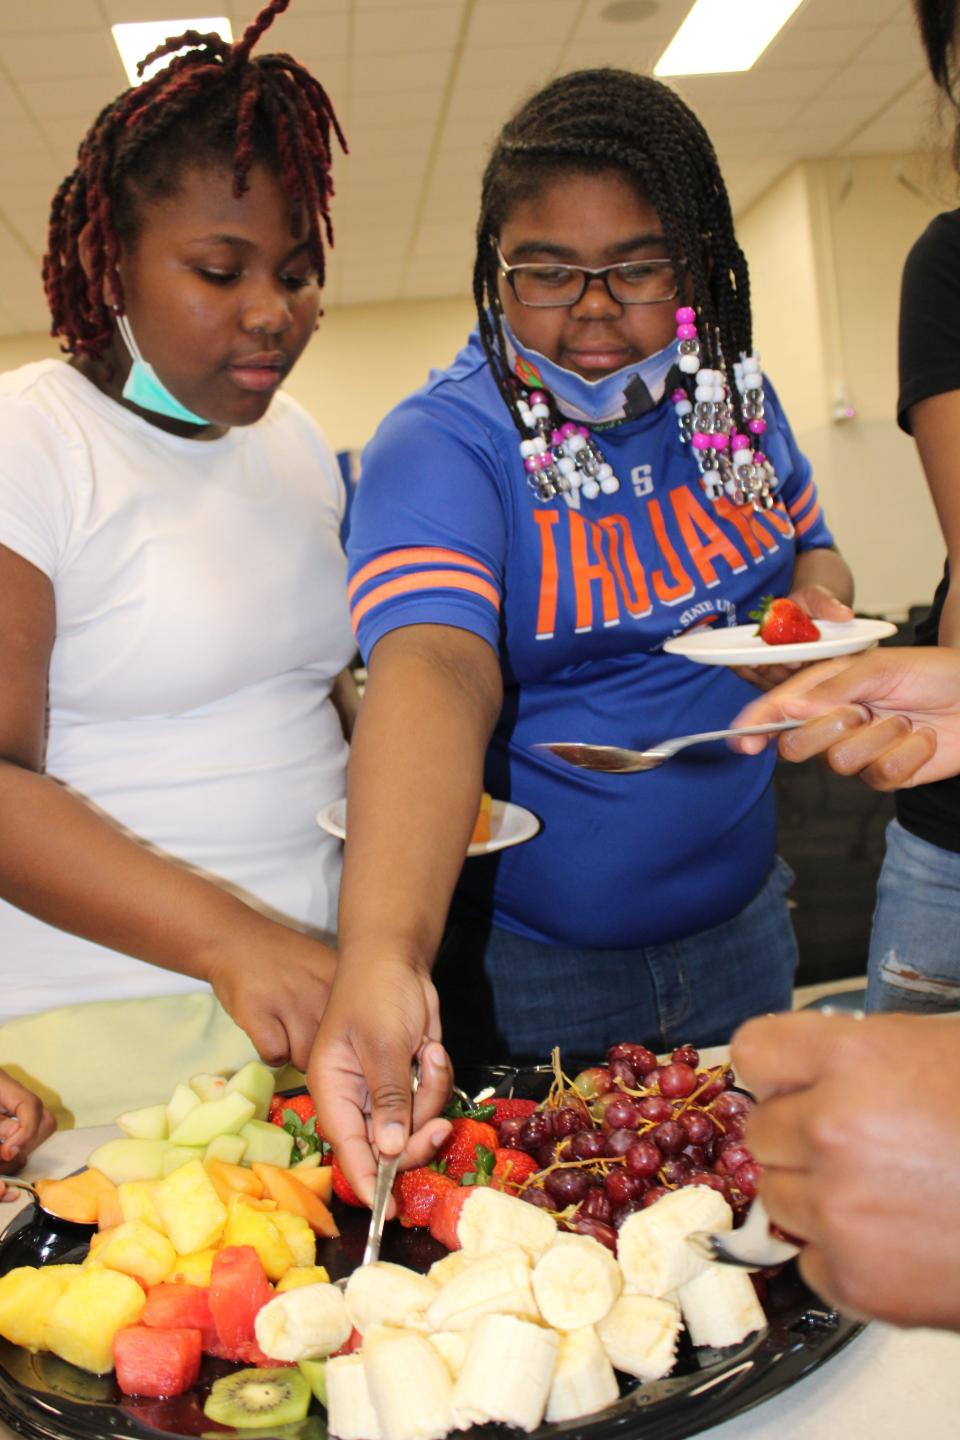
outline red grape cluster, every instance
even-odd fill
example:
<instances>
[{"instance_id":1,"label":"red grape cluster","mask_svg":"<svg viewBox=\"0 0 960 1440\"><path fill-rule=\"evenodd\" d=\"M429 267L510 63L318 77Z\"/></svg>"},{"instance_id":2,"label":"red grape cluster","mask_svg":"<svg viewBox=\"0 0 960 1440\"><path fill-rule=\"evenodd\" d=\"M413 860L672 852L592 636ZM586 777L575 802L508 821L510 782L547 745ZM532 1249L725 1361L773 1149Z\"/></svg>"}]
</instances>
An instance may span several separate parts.
<instances>
[{"instance_id":1,"label":"red grape cluster","mask_svg":"<svg viewBox=\"0 0 960 1440\"><path fill-rule=\"evenodd\" d=\"M652 1204L668 1191L689 1185L707 1185L724 1195L736 1213L744 1210L757 1191L761 1168L742 1141L751 1099L734 1088L730 1065L701 1070L699 1052L689 1044L677 1048L665 1064L644 1046L623 1041L608 1050L605 1064L590 1066L568 1081L554 1055L555 1080L548 1097L531 1115L505 1118L498 1125L499 1144L530 1153L542 1168L525 1183L522 1199L552 1211L566 1228L590 1235L616 1252L617 1231L629 1215Z\"/></svg>"}]
</instances>

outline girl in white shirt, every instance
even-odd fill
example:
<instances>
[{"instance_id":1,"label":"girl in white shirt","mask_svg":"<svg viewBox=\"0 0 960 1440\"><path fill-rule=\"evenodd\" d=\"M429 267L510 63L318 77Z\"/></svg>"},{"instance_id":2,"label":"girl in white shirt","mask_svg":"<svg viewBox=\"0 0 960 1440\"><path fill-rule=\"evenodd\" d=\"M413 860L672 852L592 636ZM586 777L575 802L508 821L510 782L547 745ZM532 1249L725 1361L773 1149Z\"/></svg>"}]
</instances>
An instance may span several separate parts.
<instances>
[{"instance_id":1,"label":"girl in white shirt","mask_svg":"<svg viewBox=\"0 0 960 1440\"><path fill-rule=\"evenodd\" d=\"M59 1110L92 1122L162 1093L192 1069L226 1069L257 1053L269 1063L305 1065L332 971L340 847L315 827L316 809L343 794L346 745L332 690L352 653L339 534L343 487L331 451L307 413L277 390L317 326L329 217L331 132L343 140L323 87L287 56L250 57L250 48L288 1L272 0L234 46L210 35L102 111L54 200L44 278L54 329L69 357L26 366L0 378L0 994L0 1051L9 1069Z\"/></svg>"}]
</instances>

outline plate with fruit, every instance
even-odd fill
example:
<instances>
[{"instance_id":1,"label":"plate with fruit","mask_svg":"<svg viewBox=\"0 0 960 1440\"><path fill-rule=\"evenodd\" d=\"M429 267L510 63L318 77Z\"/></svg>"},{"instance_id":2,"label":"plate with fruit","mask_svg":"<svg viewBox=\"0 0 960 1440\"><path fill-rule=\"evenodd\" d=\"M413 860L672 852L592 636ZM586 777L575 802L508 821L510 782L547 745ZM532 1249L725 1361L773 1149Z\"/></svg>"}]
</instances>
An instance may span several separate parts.
<instances>
[{"instance_id":1,"label":"plate with fruit","mask_svg":"<svg viewBox=\"0 0 960 1440\"><path fill-rule=\"evenodd\" d=\"M720 628L698 628L666 641L663 648L667 653L679 655L700 664L749 667L789 663L808 663L863 651L896 633L896 626L889 621L860 617L844 622L813 620L789 600L765 597L762 610L754 616L758 623Z\"/></svg>"},{"instance_id":2,"label":"plate with fruit","mask_svg":"<svg viewBox=\"0 0 960 1440\"><path fill-rule=\"evenodd\" d=\"M508 801L494 799L485 792L483 796L472 836L467 851L467 856L479 856L526 842L538 833L540 826L538 818L526 808ZM324 806L315 817L320 827L340 839L346 839L347 811L347 799L341 799Z\"/></svg>"},{"instance_id":3,"label":"plate with fruit","mask_svg":"<svg viewBox=\"0 0 960 1440\"><path fill-rule=\"evenodd\" d=\"M742 1142L749 1097L735 1088L729 1065L708 1066L688 1045L660 1060L640 1045L624 1044L569 1076L556 1052L548 1065L486 1068L457 1077L478 1099L454 1106L452 1131L434 1164L397 1177L398 1219L387 1224L380 1262L360 1266L369 1219L318 1131L312 1103L306 1094L273 1096L270 1072L254 1064L231 1078L196 1076L165 1104L117 1117L123 1136L99 1145L80 1174L37 1186L42 1200L17 1216L0 1241L0 1420L33 1440L254 1435L306 1440L412 1440L495 1423L550 1437L574 1433L585 1440L679 1440L739 1413L793 1383L842 1348L861 1328L820 1305L790 1265L759 1276L706 1262L687 1236L737 1225L757 1188L758 1168Z\"/></svg>"}]
</instances>

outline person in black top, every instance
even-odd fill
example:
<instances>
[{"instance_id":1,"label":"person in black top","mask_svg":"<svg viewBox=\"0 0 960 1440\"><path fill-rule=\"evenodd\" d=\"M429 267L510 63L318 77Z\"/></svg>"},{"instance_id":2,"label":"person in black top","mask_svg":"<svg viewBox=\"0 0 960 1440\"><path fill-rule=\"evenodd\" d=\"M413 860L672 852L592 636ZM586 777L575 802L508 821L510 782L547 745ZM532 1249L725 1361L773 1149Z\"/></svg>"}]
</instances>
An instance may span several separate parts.
<instances>
[{"instance_id":1,"label":"person in black top","mask_svg":"<svg viewBox=\"0 0 960 1440\"><path fill-rule=\"evenodd\" d=\"M936 217L912 247L904 269L900 313L898 422L916 443L947 546L947 562L928 617L916 628L916 645L960 647L960 562L960 209ZM869 956L867 1007L873 1010L941 1011L960 1007L960 777L897 792L897 818L888 826L886 855L880 877ZM958 110L958 91L955 86L958 32L958 0L913 0L931 73L950 104Z\"/></svg>"}]
</instances>

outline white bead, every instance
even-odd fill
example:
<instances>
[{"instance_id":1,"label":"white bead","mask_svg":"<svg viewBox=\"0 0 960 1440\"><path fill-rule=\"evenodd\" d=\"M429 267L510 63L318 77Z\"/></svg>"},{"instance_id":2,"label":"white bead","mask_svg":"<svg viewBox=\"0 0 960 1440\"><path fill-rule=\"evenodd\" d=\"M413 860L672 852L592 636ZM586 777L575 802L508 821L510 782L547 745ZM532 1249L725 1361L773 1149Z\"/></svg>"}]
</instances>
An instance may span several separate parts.
<instances>
[{"instance_id":1,"label":"white bead","mask_svg":"<svg viewBox=\"0 0 960 1440\"><path fill-rule=\"evenodd\" d=\"M570 476L576 472L576 465L573 459L566 455L562 455L557 462L558 467L561 473L566 476Z\"/></svg>"},{"instance_id":2,"label":"white bead","mask_svg":"<svg viewBox=\"0 0 960 1440\"><path fill-rule=\"evenodd\" d=\"M746 375L740 388L745 391L752 389L756 389L761 390L763 386L763 378L760 372L751 372Z\"/></svg>"},{"instance_id":3,"label":"white bead","mask_svg":"<svg viewBox=\"0 0 960 1440\"><path fill-rule=\"evenodd\" d=\"M528 458L536 453L536 446L534 440L525 439L520 442L520 453L523 458Z\"/></svg>"},{"instance_id":4,"label":"white bead","mask_svg":"<svg viewBox=\"0 0 960 1440\"><path fill-rule=\"evenodd\" d=\"M692 413L693 405L689 400L683 400L675 403L675 413L679 416L687 415Z\"/></svg>"},{"instance_id":5,"label":"white bead","mask_svg":"<svg viewBox=\"0 0 960 1440\"><path fill-rule=\"evenodd\" d=\"M535 419L545 419L549 418L550 412L548 406L541 401L531 407L531 413Z\"/></svg>"},{"instance_id":6,"label":"white bead","mask_svg":"<svg viewBox=\"0 0 960 1440\"><path fill-rule=\"evenodd\" d=\"M700 367L698 357L693 355L681 355L678 362L680 370L684 373L693 374L697 373Z\"/></svg>"},{"instance_id":7,"label":"white bead","mask_svg":"<svg viewBox=\"0 0 960 1440\"><path fill-rule=\"evenodd\" d=\"M589 478L583 480L581 488L584 495L587 499L594 499L600 494L600 486L595 479Z\"/></svg>"},{"instance_id":8,"label":"white bead","mask_svg":"<svg viewBox=\"0 0 960 1440\"><path fill-rule=\"evenodd\" d=\"M610 463L603 461L598 468L596 478L601 481L613 475L613 469Z\"/></svg>"},{"instance_id":9,"label":"white bead","mask_svg":"<svg viewBox=\"0 0 960 1440\"><path fill-rule=\"evenodd\" d=\"M714 387L709 385L700 383L700 376L698 376L698 382L695 389L695 400L699 403L709 403L713 399Z\"/></svg>"},{"instance_id":10,"label":"white bead","mask_svg":"<svg viewBox=\"0 0 960 1440\"><path fill-rule=\"evenodd\" d=\"M577 434L572 434L566 441L566 445L569 451L575 455L584 448L586 441L584 436Z\"/></svg>"},{"instance_id":11,"label":"white bead","mask_svg":"<svg viewBox=\"0 0 960 1440\"><path fill-rule=\"evenodd\" d=\"M538 454L544 453L548 448L546 440L541 436L537 435L531 442L534 448L534 452Z\"/></svg>"},{"instance_id":12,"label":"white bead","mask_svg":"<svg viewBox=\"0 0 960 1440\"><path fill-rule=\"evenodd\" d=\"M601 479L600 484L601 489L604 494L614 494L619 490L620 486L619 480L612 472L610 475Z\"/></svg>"},{"instance_id":13,"label":"white bead","mask_svg":"<svg viewBox=\"0 0 960 1440\"><path fill-rule=\"evenodd\" d=\"M571 489L579 489L583 482L583 477L580 471L575 467L568 477Z\"/></svg>"}]
</instances>

